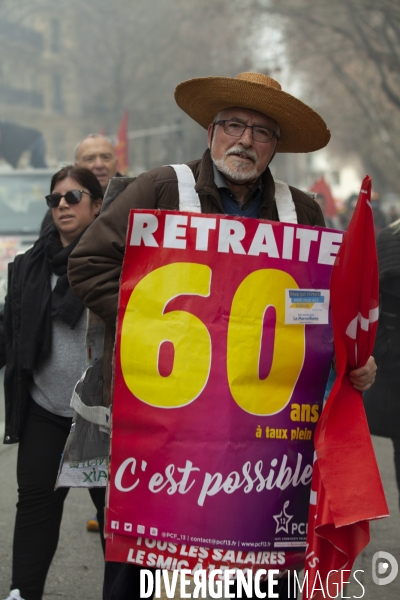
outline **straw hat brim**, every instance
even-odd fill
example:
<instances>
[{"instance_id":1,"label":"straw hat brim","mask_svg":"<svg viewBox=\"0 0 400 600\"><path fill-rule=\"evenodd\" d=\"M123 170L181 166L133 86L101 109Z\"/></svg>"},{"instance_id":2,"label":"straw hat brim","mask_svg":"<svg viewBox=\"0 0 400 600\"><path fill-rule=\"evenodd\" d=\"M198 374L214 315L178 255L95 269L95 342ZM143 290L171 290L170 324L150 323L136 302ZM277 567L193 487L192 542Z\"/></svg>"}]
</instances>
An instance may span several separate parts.
<instances>
[{"instance_id":1,"label":"straw hat brim","mask_svg":"<svg viewBox=\"0 0 400 600\"><path fill-rule=\"evenodd\" d=\"M272 118L279 124L281 132L280 144L278 152L290 152L295 153L315 151L326 146L330 139L330 132L324 120L311 108L293 96L281 90L260 83L233 78L219 77L208 77L188 80L178 85L175 91L175 99L179 107L205 129L222 109L234 107L246 108L258 111Z\"/></svg>"}]
</instances>

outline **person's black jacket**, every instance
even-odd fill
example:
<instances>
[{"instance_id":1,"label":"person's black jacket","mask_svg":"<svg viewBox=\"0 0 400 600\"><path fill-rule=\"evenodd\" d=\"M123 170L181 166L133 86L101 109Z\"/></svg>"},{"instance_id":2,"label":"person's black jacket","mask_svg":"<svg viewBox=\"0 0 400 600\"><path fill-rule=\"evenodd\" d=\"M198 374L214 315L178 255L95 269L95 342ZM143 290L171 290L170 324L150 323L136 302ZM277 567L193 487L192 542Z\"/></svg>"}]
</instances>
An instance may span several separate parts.
<instances>
[{"instance_id":1,"label":"person's black jacket","mask_svg":"<svg viewBox=\"0 0 400 600\"><path fill-rule=\"evenodd\" d=\"M377 246L379 265L380 287L380 311L377 335L373 352L378 368L375 383L364 395L364 404L371 433L375 435L392 438L400 438L400 219L382 231L377 240Z\"/></svg>"},{"instance_id":2,"label":"person's black jacket","mask_svg":"<svg viewBox=\"0 0 400 600\"><path fill-rule=\"evenodd\" d=\"M3 323L4 330L1 345L5 346L1 366L6 365L4 380L5 412L5 428L4 443L15 443L19 441L19 437L24 423L28 402L28 389L32 375L21 368L18 359L18 351L20 334L21 314L22 276L27 260L27 253L15 257L14 262L9 264L8 281L8 291L4 308Z\"/></svg>"},{"instance_id":3,"label":"person's black jacket","mask_svg":"<svg viewBox=\"0 0 400 600\"><path fill-rule=\"evenodd\" d=\"M2 369L5 365L6 360L5 351L4 327L4 313L2 310L0 313L0 369Z\"/></svg>"}]
</instances>

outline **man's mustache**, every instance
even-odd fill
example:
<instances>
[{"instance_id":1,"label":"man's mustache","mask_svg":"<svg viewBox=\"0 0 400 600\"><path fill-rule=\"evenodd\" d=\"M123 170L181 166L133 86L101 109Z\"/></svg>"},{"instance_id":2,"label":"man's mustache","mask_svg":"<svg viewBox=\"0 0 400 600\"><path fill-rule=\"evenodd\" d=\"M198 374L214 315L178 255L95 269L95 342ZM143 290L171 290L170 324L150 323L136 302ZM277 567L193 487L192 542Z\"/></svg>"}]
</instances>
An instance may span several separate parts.
<instances>
[{"instance_id":1,"label":"man's mustache","mask_svg":"<svg viewBox=\"0 0 400 600\"><path fill-rule=\"evenodd\" d=\"M226 156L233 155L241 155L246 157L250 159L255 163L257 163L258 158L256 153L253 150L244 148L240 146L235 146L228 149L225 154Z\"/></svg>"}]
</instances>

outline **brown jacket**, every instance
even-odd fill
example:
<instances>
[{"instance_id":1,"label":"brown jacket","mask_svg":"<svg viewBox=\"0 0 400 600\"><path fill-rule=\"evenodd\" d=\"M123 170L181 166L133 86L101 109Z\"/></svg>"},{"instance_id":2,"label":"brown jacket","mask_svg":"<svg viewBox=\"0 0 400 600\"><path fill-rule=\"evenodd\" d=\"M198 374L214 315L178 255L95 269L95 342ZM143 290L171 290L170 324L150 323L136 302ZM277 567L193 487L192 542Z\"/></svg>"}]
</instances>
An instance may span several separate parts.
<instances>
[{"instance_id":1,"label":"brown jacket","mask_svg":"<svg viewBox=\"0 0 400 600\"><path fill-rule=\"evenodd\" d=\"M129 211L134 208L151 209L179 210L178 186L175 171L169 166L154 169L141 175L122 192L100 217L92 224L70 256L68 273L71 286L84 303L88 307L105 321L106 327L104 360L105 404L108 405L112 366L111 358L114 341L118 305L119 283L125 248ZM195 189L199 196L203 213L224 213L218 190L214 182L211 157L208 149L201 159L190 163L196 182ZM299 224L325 226L324 219L319 205L306 194L295 188L290 187L296 210ZM268 169L263 173L264 199L260 213L260 218L279 222L278 212L274 198L273 180Z\"/></svg>"}]
</instances>

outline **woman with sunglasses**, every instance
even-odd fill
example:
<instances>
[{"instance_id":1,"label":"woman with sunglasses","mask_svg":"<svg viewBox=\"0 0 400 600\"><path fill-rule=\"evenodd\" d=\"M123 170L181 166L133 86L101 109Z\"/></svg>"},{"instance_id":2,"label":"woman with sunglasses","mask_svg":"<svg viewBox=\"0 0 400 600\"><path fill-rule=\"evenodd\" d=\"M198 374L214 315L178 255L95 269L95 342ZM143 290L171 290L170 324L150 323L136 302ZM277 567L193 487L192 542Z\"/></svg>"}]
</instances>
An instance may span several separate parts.
<instances>
[{"instance_id":1,"label":"woman with sunglasses","mask_svg":"<svg viewBox=\"0 0 400 600\"><path fill-rule=\"evenodd\" d=\"M41 600L46 577L57 546L64 502L69 488L54 489L62 452L70 430L73 412L70 401L73 390L85 369L86 309L70 287L67 277L67 264L69 255L87 228L100 212L103 195L101 187L95 175L87 169L67 165L52 177L50 194L45 198L52 212L53 223L47 226L33 247L24 254L16 257L10 268L8 293L5 306L4 319L6 350L6 365L5 384L6 414L5 443L19 442L17 469L18 489L19 494L14 534L12 578L11 592L7 600ZM97 510L101 534L103 529L105 488L94 488L89 491Z\"/></svg>"}]
</instances>

